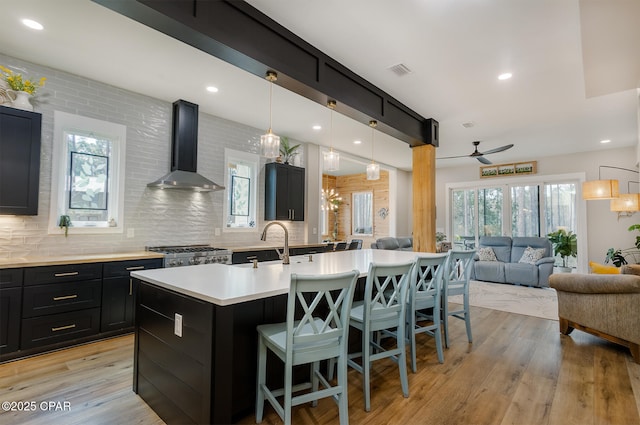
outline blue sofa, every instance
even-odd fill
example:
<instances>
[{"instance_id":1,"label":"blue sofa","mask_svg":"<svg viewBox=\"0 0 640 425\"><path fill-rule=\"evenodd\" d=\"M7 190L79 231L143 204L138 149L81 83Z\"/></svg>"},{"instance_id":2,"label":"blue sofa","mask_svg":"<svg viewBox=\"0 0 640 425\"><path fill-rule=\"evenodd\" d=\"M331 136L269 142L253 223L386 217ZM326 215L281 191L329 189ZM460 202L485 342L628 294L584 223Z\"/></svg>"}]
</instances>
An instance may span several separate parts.
<instances>
[{"instance_id":1,"label":"blue sofa","mask_svg":"<svg viewBox=\"0 0 640 425\"><path fill-rule=\"evenodd\" d=\"M371 244L372 249L402 250L407 251L413 251L412 242L413 244L413 237L402 237L398 238L394 237L384 237L376 240L376 242Z\"/></svg>"},{"instance_id":2,"label":"blue sofa","mask_svg":"<svg viewBox=\"0 0 640 425\"><path fill-rule=\"evenodd\" d=\"M482 236L479 241L478 251L482 248L492 248L497 261L482 261L477 253L472 268L471 279L485 281L501 283L508 283L539 287L549 287L549 276L553 273L554 261L552 246L548 238L538 237L501 237ZM543 256L532 264L525 262L520 262L527 247L544 250Z\"/></svg>"}]
</instances>

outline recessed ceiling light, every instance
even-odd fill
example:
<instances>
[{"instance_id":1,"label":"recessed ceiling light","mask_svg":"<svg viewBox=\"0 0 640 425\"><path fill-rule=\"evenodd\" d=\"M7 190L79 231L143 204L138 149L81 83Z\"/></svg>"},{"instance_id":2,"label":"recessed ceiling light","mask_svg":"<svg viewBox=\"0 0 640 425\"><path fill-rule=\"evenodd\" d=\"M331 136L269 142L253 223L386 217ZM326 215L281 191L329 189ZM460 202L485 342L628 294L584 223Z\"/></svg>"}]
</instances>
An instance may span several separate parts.
<instances>
[{"instance_id":1,"label":"recessed ceiling light","mask_svg":"<svg viewBox=\"0 0 640 425\"><path fill-rule=\"evenodd\" d=\"M600 143L602 144L606 144L611 142L611 140L609 139L604 139L606 140L601 140Z\"/></svg>"},{"instance_id":2,"label":"recessed ceiling light","mask_svg":"<svg viewBox=\"0 0 640 425\"><path fill-rule=\"evenodd\" d=\"M217 87L213 86L209 86L205 89L208 91L212 93L217 93L219 91Z\"/></svg>"},{"instance_id":3,"label":"recessed ceiling light","mask_svg":"<svg viewBox=\"0 0 640 425\"><path fill-rule=\"evenodd\" d=\"M363 142L360 140L354 140L354 141L353 143L357 145L361 144Z\"/></svg>"},{"instance_id":4,"label":"recessed ceiling light","mask_svg":"<svg viewBox=\"0 0 640 425\"><path fill-rule=\"evenodd\" d=\"M38 22L35 21L30 19L23 19L22 22L24 25L30 28L37 30L43 30L43 25Z\"/></svg>"},{"instance_id":5,"label":"recessed ceiling light","mask_svg":"<svg viewBox=\"0 0 640 425\"><path fill-rule=\"evenodd\" d=\"M317 131L322 129L323 128L319 125L313 125L312 129Z\"/></svg>"},{"instance_id":6,"label":"recessed ceiling light","mask_svg":"<svg viewBox=\"0 0 640 425\"><path fill-rule=\"evenodd\" d=\"M507 72L507 73L500 74L498 77L499 80L506 80L511 78L512 77L512 73Z\"/></svg>"}]
</instances>

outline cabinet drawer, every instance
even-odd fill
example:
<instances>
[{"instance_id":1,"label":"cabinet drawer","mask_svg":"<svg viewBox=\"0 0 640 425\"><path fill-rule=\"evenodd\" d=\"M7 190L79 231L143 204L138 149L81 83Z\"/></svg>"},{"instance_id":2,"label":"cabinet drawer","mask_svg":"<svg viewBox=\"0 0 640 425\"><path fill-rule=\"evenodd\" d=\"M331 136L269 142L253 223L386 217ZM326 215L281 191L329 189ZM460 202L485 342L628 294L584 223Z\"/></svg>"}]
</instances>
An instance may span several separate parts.
<instances>
[{"instance_id":1,"label":"cabinet drawer","mask_svg":"<svg viewBox=\"0 0 640 425\"><path fill-rule=\"evenodd\" d=\"M136 322L140 330L154 336L173 349L202 363L206 361L205 357L206 353L202 348L203 341L212 338L213 312L213 305L208 303L151 285L141 281L138 293L138 306ZM175 313L182 315L182 337L175 336Z\"/></svg>"},{"instance_id":2,"label":"cabinet drawer","mask_svg":"<svg viewBox=\"0 0 640 425\"><path fill-rule=\"evenodd\" d=\"M136 271L149 269L162 268L163 260L161 259L144 259L140 260L134 260L104 263L103 278L126 276L128 277L132 271Z\"/></svg>"},{"instance_id":3,"label":"cabinet drawer","mask_svg":"<svg viewBox=\"0 0 640 425\"><path fill-rule=\"evenodd\" d=\"M51 283L77 281L83 280L102 279L102 263L90 263L88 264L77 264L49 266L26 268L24 276L25 286Z\"/></svg>"},{"instance_id":4,"label":"cabinet drawer","mask_svg":"<svg viewBox=\"0 0 640 425\"><path fill-rule=\"evenodd\" d=\"M0 288L18 287L22 286L23 280L23 268L17 268L15 269L4 269L0 270Z\"/></svg>"},{"instance_id":5,"label":"cabinet drawer","mask_svg":"<svg viewBox=\"0 0 640 425\"><path fill-rule=\"evenodd\" d=\"M100 279L90 281L28 286L24 288L23 301L23 318L59 313L96 307L100 307L101 299L101 289L102 283Z\"/></svg>"},{"instance_id":6,"label":"cabinet drawer","mask_svg":"<svg viewBox=\"0 0 640 425\"><path fill-rule=\"evenodd\" d=\"M232 264L238 264L249 263L256 259L260 262L278 260L279 258L278 253L273 249L268 249L264 250L249 251L239 252L232 252Z\"/></svg>"},{"instance_id":7,"label":"cabinet drawer","mask_svg":"<svg viewBox=\"0 0 640 425\"><path fill-rule=\"evenodd\" d=\"M100 318L100 308L89 309L40 317L25 319L22 320L22 328L21 349L25 349L37 347L97 334L99 330Z\"/></svg>"}]
</instances>

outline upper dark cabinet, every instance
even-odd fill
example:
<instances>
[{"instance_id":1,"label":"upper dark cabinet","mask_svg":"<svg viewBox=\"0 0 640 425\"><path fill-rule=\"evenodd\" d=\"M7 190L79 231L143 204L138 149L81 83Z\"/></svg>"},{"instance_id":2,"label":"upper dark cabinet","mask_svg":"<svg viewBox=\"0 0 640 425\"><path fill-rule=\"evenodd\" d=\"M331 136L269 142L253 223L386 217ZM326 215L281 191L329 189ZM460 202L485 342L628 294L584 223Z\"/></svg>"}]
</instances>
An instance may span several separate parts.
<instances>
[{"instance_id":1,"label":"upper dark cabinet","mask_svg":"<svg viewBox=\"0 0 640 425\"><path fill-rule=\"evenodd\" d=\"M8 107L0 107L0 215L37 215L38 206L41 135L41 114Z\"/></svg>"},{"instance_id":2,"label":"upper dark cabinet","mask_svg":"<svg viewBox=\"0 0 640 425\"><path fill-rule=\"evenodd\" d=\"M304 221L305 174L304 168L287 165L273 162L265 165L265 220L281 220Z\"/></svg>"}]
</instances>

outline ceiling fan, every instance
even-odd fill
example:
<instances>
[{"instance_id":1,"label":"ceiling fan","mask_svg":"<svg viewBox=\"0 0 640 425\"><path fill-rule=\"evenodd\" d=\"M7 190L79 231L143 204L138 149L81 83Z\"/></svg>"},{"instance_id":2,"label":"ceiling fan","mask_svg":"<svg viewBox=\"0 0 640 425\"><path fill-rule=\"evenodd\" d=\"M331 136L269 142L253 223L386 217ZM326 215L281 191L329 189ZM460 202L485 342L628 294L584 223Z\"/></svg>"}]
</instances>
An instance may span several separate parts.
<instances>
[{"instance_id":1,"label":"ceiling fan","mask_svg":"<svg viewBox=\"0 0 640 425\"><path fill-rule=\"evenodd\" d=\"M515 145L511 144L505 145L497 148L491 149L485 152L478 151L478 146L480 143L480 141L473 141L472 143L474 146L474 152L468 155L463 155L446 157L438 158L436 159L447 159L467 157L476 158L480 162L484 164L492 164L492 162L485 158L484 159L484 155L491 154L504 151L510 149Z\"/></svg>"}]
</instances>

